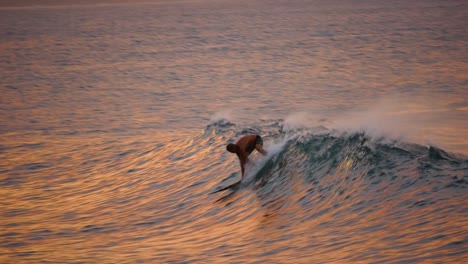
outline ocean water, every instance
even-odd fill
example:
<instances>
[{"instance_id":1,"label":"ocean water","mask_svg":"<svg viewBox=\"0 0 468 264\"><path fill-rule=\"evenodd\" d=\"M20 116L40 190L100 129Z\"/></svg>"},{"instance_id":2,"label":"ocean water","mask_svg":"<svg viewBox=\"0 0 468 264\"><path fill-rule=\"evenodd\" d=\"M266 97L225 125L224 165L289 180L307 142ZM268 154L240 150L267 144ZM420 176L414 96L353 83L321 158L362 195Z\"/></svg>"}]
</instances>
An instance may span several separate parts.
<instances>
[{"instance_id":1,"label":"ocean water","mask_svg":"<svg viewBox=\"0 0 468 264\"><path fill-rule=\"evenodd\" d=\"M468 258L468 124L467 33L468 7L466 1L351 1L261 0L245 1L209 0L122 2L50 2L0 7L0 263L463 263ZM244 183L222 192L212 193L241 179L238 158L225 150L225 145L253 132L261 135L272 157L265 159L253 152Z\"/></svg>"}]
</instances>

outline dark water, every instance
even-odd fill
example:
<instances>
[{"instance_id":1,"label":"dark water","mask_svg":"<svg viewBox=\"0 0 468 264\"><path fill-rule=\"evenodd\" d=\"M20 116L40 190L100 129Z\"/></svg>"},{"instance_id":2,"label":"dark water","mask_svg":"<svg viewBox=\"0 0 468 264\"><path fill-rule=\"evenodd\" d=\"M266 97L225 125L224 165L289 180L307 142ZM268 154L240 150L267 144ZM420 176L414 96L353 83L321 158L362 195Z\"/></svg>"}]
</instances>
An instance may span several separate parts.
<instances>
[{"instance_id":1,"label":"dark water","mask_svg":"<svg viewBox=\"0 0 468 264\"><path fill-rule=\"evenodd\" d=\"M468 180L468 126L467 37L468 5L462 1L295 1L158 1L147 3L121 3L0 7L0 263L463 263L468 255L468 212L466 207ZM231 191L211 193L241 178L237 158L225 150L225 145L251 132L261 134L272 157L265 162L256 152L247 170L247 180Z\"/></svg>"}]
</instances>

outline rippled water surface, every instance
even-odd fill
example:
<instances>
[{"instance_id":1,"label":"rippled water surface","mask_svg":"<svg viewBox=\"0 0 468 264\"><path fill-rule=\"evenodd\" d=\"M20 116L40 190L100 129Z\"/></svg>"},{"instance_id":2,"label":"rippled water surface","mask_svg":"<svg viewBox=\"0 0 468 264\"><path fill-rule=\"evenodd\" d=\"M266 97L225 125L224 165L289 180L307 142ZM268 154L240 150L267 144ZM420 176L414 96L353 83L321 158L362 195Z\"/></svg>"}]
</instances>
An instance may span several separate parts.
<instances>
[{"instance_id":1,"label":"rippled water surface","mask_svg":"<svg viewBox=\"0 0 468 264\"><path fill-rule=\"evenodd\" d=\"M0 6L0 263L463 263L468 256L468 157L467 4L463 1L226 1L156 1L137 4L123 1L69 5ZM225 150L225 145L253 132L261 135L270 154L266 160L254 152L245 181L229 190L214 192L240 179L240 168L236 157Z\"/></svg>"}]
</instances>

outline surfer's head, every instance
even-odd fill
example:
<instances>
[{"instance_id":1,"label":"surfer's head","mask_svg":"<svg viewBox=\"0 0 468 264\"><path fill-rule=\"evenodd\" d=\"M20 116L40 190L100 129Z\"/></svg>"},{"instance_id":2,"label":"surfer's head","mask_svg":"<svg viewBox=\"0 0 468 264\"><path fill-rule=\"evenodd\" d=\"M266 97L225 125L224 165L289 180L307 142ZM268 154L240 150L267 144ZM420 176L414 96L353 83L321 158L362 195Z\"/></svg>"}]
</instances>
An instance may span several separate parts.
<instances>
[{"instance_id":1,"label":"surfer's head","mask_svg":"<svg viewBox=\"0 0 468 264\"><path fill-rule=\"evenodd\" d=\"M231 143L226 146L226 150L232 153L237 153L238 149L238 146L235 144Z\"/></svg>"}]
</instances>

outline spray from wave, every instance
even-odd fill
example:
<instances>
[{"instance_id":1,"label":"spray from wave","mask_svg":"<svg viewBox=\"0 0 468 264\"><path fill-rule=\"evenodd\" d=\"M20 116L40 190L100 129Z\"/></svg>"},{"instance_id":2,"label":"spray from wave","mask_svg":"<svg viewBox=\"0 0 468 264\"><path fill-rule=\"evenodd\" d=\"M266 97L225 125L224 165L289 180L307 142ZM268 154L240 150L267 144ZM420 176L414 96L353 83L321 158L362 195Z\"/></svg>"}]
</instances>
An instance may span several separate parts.
<instances>
[{"instance_id":1,"label":"spray from wave","mask_svg":"<svg viewBox=\"0 0 468 264\"><path fill-rule=\"evenodd\" d=\"M310 116L305 113L301 113L290 116L283 120L268 120L254 124L238 125L229 120L221 118L209 124L207 128L214 128L219 134L228 135L232 138L238 138L244 134L253 133L261 134L266 140L266 146L270 145L271 151L275 156L280 152L285 152L283 163L279 161L275 161L276 166L287 164L295 164L295 171L300 167L302 174L322 177L326 174L335 175L340 171L346 174L358 174L362 177L366 176L371 178L384 175L403 175L403 177L422 178L427 179L446 176L446 185L457 184L466 184L467 160L463 155L450 153L436 146L428 146L405 140L401 135L396 136L389 131L379 122L375 123L371 122L382 117L377 113L371 114L372 118L362 118L360 123L350 117L348 123L340 122L341 125L330 128L324 126L329 120ZM446 169L442 174L439 169L439 165ZM285 171L285 168L275 167L279 171ZM259 168L265 164L259 163ZM389 125L393 127L398 130L397 126ZM361 124L353 126L348 124ZM368 124L366 128L363 124Z\"/></svg>"}]
</instances>

